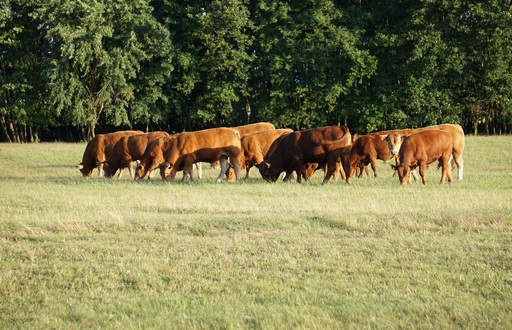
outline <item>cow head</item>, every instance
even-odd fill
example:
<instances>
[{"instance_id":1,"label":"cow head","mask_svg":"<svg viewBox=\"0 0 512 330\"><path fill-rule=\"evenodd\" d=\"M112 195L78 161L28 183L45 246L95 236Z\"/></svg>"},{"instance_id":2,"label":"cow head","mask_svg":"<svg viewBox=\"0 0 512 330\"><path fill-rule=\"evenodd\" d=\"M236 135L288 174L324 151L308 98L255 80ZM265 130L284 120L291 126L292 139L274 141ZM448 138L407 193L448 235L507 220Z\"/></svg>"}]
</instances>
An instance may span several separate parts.
<instances>
[{"instance_id":1,"label":"cow head","mask_svg":"<svg viewBox=\"0 0 512 330\"><path fill-rule=\"evenodd\" d=\"M89 168L84 166L83 163L78 163L80 164L76 165L76 168L78 168L84 177L90 177L92 173L93 169L94 168Z\"/></svg>"},{"instance_id":2,"label":"cow head","mask_svg":"<svg viewBox=\"0 0 512 330\"><path fill-rule=\"evenodd\" d=\"M401 146L406 137L405 135L397 133L393 133L391 134L382 136L382 139L386 142L387 142L389 150L391 155L395 156L398 155Z\"/></svg>"},{"instance_id":3,"label":"cow head","mask_svg":"<svg viewBox=\"0 0 512 330\"><path fill-rule=\"evenodd\" d=\"M163 180L167 179L170 175L173 167L173 164L171 163L164 163L162 164L161 164L151 170L152 171L156 169L160 169L160 174ZM171 179L173 179L172 177Z\"/></svg>"},{"instance_id":4,"label":"cow head","mask_svg":"<svg viewBox=\"0 0 512 330\"><path fill-rule=\"evenodd\" d=\"M411 167L407 165L401 164L397 165L390 165L392 169L394 169L398 174L399 180L402 185L408 185L410 182Z\"/></svg>"},{"instance_id":5,"label":"cow head","mask_svg":"<svg viewBox=\"0 0 512 330\"><path fill-rule=\"evenodd\" d=\"M112 178L114 175L116 171L113 167L109 165L107 161L102 161L104 162L98 162L97 165L103 165L104 177L107 178Z\"/></svg>"},{"instance_id":6,"label":"cow head","mask_svg":"<svg viewBox=\"0 0 512 330\"><path fill-rule=\"evenodd\" d=\"M141 179L145 176L145 172L144 170L145 168L143 164L141 164L138 160L137 165L135 171L134 179L136 180Z\"/></svg>"},{"instance_id":7,"label":"cow head","mask_svg":"<svg viewBox=\"0 0 512 330\"><path fill-rule=\"evenodd\" d=\"M264 161L259 164L259 171L262 176L262 178L268 182L274 182L277 180L280 173L276 173L276 171L271 165L268 161Z\"/></svg>"}]
</instances>

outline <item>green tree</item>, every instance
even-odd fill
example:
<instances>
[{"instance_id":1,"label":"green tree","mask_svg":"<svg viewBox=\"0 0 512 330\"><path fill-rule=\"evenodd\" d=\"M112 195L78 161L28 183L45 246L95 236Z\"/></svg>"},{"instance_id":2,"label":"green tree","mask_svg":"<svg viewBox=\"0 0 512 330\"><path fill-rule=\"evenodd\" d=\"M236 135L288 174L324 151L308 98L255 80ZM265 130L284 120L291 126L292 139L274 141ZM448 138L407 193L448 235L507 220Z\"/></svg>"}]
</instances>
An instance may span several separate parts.
<instances>
[{"instance_id":1,"label":"green tree","mask_svg":"<svg viewBox=\"0 0 512 330\"><path fill-rule=\"evenodd\" d=\"M359 30L350 31L345 26L349 17L330 0L292 3L258 1L253 8L256 21L258 43L255 48L258 58L253 74L268 81L253 81L254 86L263 86L261 100L268 100L266 104L261 104L279 125L297 128L307 128L320 125L345 123L349 113L350 95L354 93L364 81L374 73L376 63L369 53L359 47Z\"/></svg>"},{"instance_id":2,"label":"green tree","mask_svg":"<svg viewBox=\"0 0 512 330\"><path fill-rule=\"evenodd\" d=\"M0 129L2 140L9 142L23 142L34 141L38 139L38 130L56 124L56 114L48 103L48 78L47 80L49 46L44 40L40 21L31 14L37 9L38 1L26 0L24 1L8 1L0 2Z\"/></svg>"},{"instance_id":3,"label":"green tree","mask_svg":"<svg viewBox=\"0 0 512 330\"><path fill-rule=\"evenodd\" d=\"M130 109L133 109L135 119L141 121L149 121L148 106L160 97L158 91L147 93L151 90L157 90L160 86L151 71L156 67L164 72L157 75L167 75L171 68L167 65L161 68L161 60L167 64L166 55L170 47L168 32L159 25L151 14L153 8L142 0L118 1L114 2L103 0L85 0L81 1L51 1L39 11L39 15L44 19L47 30L47 38L55 52L52 63L53 69L50 76L51 86L51 96L57 110L66 122L83 129L83 136L89 138L94 135L96 125L102 120L106 123L116 126L131 126ZM141 75L142 68L147 70Z\"/></svg>"}]
</instances>

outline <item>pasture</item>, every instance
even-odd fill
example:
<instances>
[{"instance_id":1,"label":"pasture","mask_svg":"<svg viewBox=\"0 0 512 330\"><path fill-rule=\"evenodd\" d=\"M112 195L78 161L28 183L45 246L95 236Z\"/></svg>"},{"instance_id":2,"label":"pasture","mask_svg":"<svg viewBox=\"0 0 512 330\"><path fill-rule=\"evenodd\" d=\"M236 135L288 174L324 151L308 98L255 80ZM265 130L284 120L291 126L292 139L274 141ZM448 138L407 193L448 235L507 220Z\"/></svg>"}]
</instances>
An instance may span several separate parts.
<instances>
[{"instance_id":1,"label":"pasture","mask_svg":"<svg viewBox=\"0 0 512 330\"><path fill-rule=\"evenodd\" d=\"M353 178L351 186L337 180L321 186L322 172L317 172L310 182L266 183L254 167L249 182L215 183L218 172L204 165L204 179L193 182L163 182L159 179L136 182L129 179L127 170L122 179L98 179L96 170L91 178L85 180L74 166L80 162L86 144L0 144L0 328L129 328L220 329L333 328L512 329L512 136L482 137L466 136L464 180L451 184L439 185L440 171L433 165L427 171L428 185L400 186L389 165L378 161L380 177Z\"/></svg>"}]
</instances>

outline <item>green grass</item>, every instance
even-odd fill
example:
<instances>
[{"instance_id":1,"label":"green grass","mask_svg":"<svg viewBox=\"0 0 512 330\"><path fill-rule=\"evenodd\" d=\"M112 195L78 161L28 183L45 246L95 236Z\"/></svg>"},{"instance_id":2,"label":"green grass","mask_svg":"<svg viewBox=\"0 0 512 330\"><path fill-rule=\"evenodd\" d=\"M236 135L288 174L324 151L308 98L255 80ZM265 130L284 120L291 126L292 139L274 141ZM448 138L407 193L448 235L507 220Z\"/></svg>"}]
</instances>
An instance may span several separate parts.
<instances>
[{"instance_id":1,"label":"green grass","mask_svg":"<svg viewBox=\"0 0 512 330\"><path fill-rule=\"evenodd\" d=\"M249 182L215 184L217 171L204 167L205 179L193 182L130 181L126 172L122 179L83 178L74 167L81 159L85 144L0 144L0 328L155 328L202 329L335 328L512 329L512 137L467 137L466 141L464 181L439 186L440 171L431 166L427 172L428 185L400 186L388 165L378 162L380 177L355 178L350 186L339 181L321 185L321 173L301 185L294 182L269 184L263 181L255 168Z\"/></svg>"}]
</instances>

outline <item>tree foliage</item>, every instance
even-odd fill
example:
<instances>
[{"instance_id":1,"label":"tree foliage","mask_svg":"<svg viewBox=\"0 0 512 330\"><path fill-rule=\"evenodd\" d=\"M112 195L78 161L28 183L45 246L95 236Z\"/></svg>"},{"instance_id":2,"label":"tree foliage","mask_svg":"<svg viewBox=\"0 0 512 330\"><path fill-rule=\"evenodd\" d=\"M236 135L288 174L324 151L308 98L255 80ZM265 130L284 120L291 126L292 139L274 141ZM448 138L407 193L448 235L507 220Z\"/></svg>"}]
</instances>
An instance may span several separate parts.
<instances>
[{"instance_id":1,"label":"tree foliage","mask_svg":"<svg viewBox=\"0 0 512 330\"><path fill-rule=\"evenodd\" d=\"M13 0L0 2L0 127L3 141L28 141L51 136L48 132L71 128L73 133L65 139L87 139L96 132L123 127L177 131L219 126L237 125L258 121L270 121L281 127L298 129L335 124L345 124L358 133L398 127L415 127L445 122L460 122L468 131L492 134L511 133L512 125L512 10L510 1L498 0L361 1L310 0L295 2L268 0L235 0L221 1L121 0L113 2L105 0Z\"/></svg>"}]
</instances>

